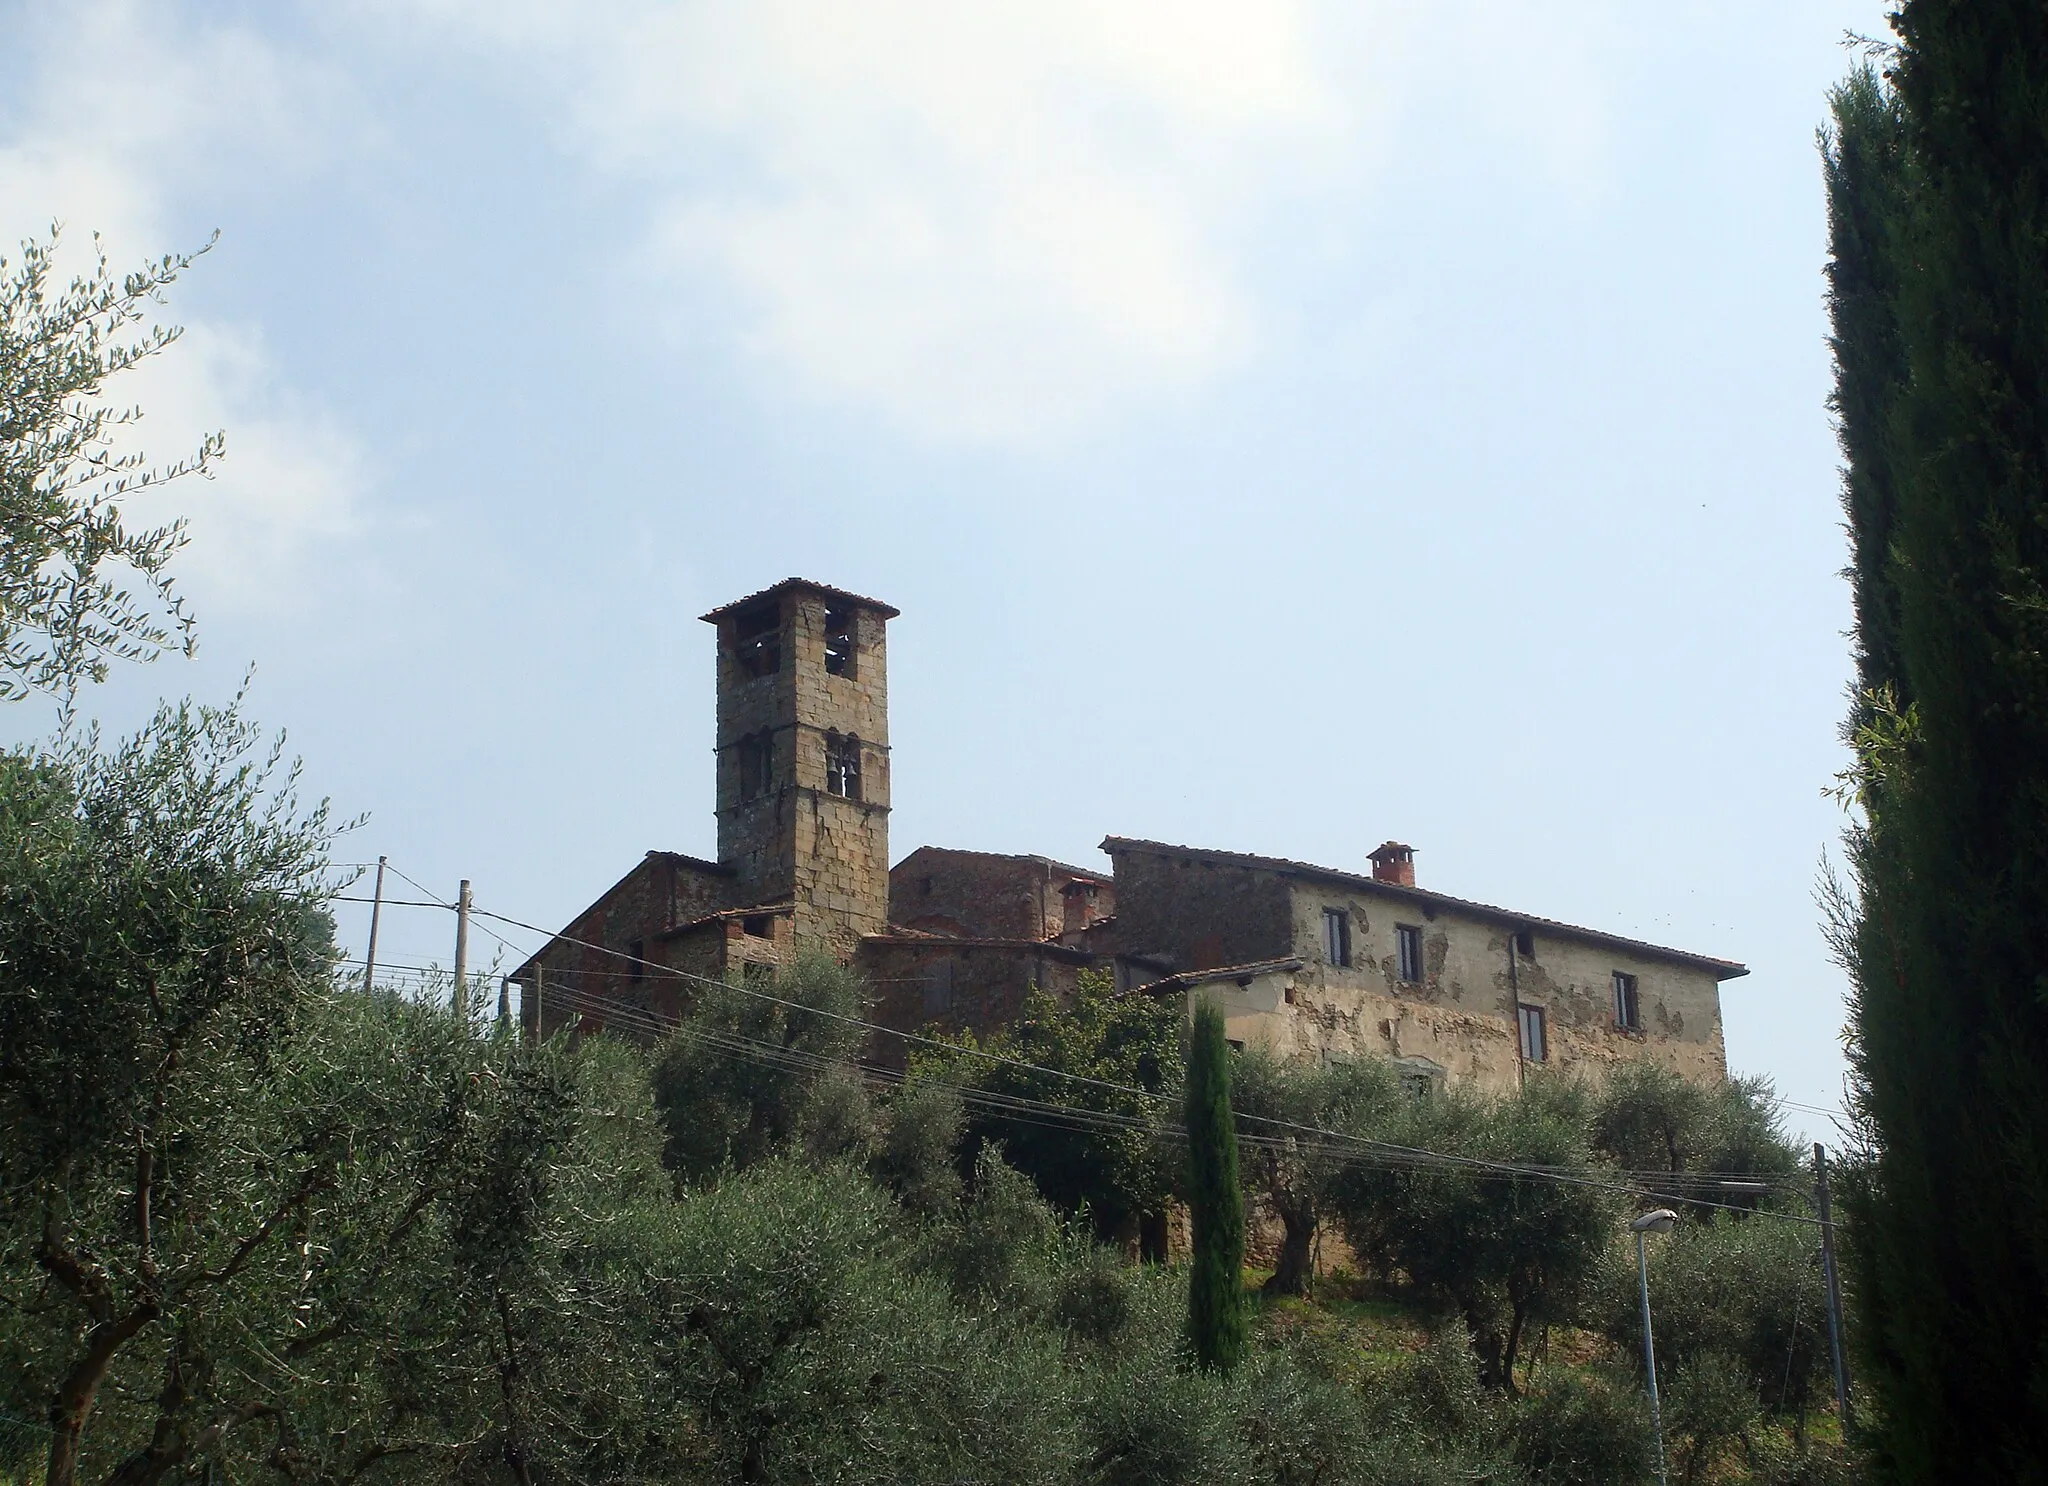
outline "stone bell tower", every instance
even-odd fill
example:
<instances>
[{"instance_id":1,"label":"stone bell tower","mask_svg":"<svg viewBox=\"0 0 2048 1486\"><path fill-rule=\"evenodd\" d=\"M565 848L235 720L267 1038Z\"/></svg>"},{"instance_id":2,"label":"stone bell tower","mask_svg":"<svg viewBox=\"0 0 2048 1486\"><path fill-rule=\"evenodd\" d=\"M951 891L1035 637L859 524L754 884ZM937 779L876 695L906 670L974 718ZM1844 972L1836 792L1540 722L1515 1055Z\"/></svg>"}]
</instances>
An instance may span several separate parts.
<instances>
[{"instance_id":1,"label":"stone bell tower","mask_svg":"<svg viewBox=\"0 0 2048 1486\"><path fill-rule=\"evenodd\" d=\"M887 928L889 777L885 626L900 612L886 604L794 577L702 617L717 628L716 788L719 862L734 871L733 907L792 903L796 941L849 959L861 936Z\"/></svg>"}]
</instances>

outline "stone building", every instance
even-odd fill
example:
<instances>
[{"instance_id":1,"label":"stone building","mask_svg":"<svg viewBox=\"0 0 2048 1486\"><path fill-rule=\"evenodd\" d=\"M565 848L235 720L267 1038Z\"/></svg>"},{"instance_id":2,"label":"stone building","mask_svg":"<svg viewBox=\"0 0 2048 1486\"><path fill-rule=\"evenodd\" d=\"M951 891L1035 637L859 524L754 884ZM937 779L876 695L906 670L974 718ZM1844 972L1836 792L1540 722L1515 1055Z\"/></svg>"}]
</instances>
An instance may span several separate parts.
<instances>
[{"instance_id":1,"label":"stone building","mask_svg":"<svg viewBox=\"0 0 2048 1486\"><path fill-rule=\"evenodd\" d=\"M1361 874L1275 858L1110 836L1101 845L1112 866L1106 874L1040 857L921 847L890 868L886 629L897 609L826 585L793 578L703 616L716 630L716 862L653 850L514 974L529 1032L608 1026L644 1033L675 1017L698 981L771 974L803 947L818 947L860 968L873 990L868 1019L894 1032L998 1030L1037 992L1070 996L1084 971L1099 970L1124 994L1214 997L1234 1042L1262 1041L1302 1059L1393 1058L1417 1088L1446 1079L1510 1088L1531 1064L1591 1071L1626 1058L1653 1057L1701 1081L1726 1076L1718 983L1747 973L1742 965L1461 899L1416 886L1413 848L1388 841ZM901 1065L904 1039L878 1031L867 1055L881 1065Z\"/></svg>"}]
</instances>

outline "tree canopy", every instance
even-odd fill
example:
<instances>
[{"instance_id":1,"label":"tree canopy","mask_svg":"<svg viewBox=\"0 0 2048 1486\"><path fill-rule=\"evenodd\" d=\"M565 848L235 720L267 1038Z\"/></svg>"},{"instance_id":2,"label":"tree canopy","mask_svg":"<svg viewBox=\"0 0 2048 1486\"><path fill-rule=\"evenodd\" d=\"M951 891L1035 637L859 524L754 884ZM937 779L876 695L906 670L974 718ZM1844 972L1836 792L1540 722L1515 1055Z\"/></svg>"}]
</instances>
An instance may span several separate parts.
<instances>
[{"instance_id":1,"label":"tree canopy","mask_svg":"<svg viewBox=\"0 0 2048 1486\"><path fill-rule=\"evenodd\" d=\"M125 514L135 498L182 476L205 473L224 450L224 436L213 433L187 458L152 466L141 451L123 446L143 414L108 400L108 383L176 343L180 329L149 323L166 290L198 255L169 255L117 279L97 243L94 268L58 287L55 230L47 240L25 242L14 265L0 257L0 699L19 699L35 691L65 693L105 676L111 660L152 660L166 645L193 646L193 620L175 588L168 566L187 538L182 516L150 526L131 526Z\"/></svg>"}]
</instances>

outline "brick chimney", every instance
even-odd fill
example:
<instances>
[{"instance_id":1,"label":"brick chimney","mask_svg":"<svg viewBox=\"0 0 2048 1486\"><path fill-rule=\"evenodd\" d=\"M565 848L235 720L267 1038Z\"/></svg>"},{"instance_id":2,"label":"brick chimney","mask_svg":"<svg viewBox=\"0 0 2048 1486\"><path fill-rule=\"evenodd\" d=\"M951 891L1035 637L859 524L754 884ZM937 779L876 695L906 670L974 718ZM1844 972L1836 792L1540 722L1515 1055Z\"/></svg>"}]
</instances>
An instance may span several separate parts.
<instances>
[{"instance_id":1,"label":"brick chimney","mask_svg":"<svg viewBox=\"0 0 2048 1486\"><path fill-rule=\"evenodd\" d=\"M1389 840L1370 854L1373 869L1372 874L1375 881L1410 887L1416 886L1413 861L1414 849L1407 845Z\"/></svg>"}]
</instances>

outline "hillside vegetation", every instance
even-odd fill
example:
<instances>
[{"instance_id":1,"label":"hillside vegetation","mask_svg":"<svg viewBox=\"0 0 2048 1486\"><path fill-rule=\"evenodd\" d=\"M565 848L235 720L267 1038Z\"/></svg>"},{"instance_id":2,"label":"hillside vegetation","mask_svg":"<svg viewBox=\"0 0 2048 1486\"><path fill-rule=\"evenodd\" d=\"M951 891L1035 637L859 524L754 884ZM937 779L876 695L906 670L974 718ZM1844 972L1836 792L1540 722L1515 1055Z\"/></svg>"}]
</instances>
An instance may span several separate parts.
<instances>
[{"instance_id":1,"label":"hillside vegetation","mask_svg":"<svg viewBox=\"0 0 2048 1486\"><path fill-rule=\"evenodd\" d=\"M773 987L706 987L683 1022L652 1048L599 1036L536 1045L399 996L339 986L327 919L326 820L298 809L261 740L232 710L177 709L118 749L83 743L0 765L0 1413L0 1477L25 1482L255 1481L1284 1483L1647 1480L1652 1467L1626 1224L1632 1186L1696 1197L1725 1171L1754 1172L1772 1191L1694 1213L1657 1251L1652 1273L1674 1474L1683 1479L1826 1480L1840 1463L1817 1424L1825 1348L1812 1230L1773 1211L1793 1167L1755 1088L1701 1091L1645 1070L1592 1091L1539 1082L1521 1099L1399 1098L1376 1067L1304 1072L1240 1056L1234 1065L1241 1178L1254 1207L1312 1206L1367 1273L1290 1282L1316 1298L1263 1298L1234 1366L1192 1366L1185 1269L1137 1262L1135 1232L1179 1184L1180 1012L1090 988L1071 1009L1039 1004L999 1049L947 1050L878 1085L855 1066L861 986L829 961L803 961ZM1491 1172L1477 1161L1543 1166L1542 1178Z\"/></svg>"}]
</instances>

